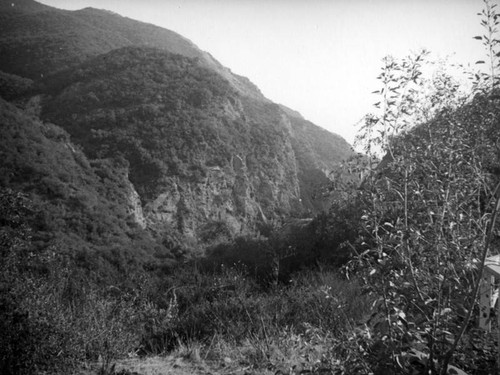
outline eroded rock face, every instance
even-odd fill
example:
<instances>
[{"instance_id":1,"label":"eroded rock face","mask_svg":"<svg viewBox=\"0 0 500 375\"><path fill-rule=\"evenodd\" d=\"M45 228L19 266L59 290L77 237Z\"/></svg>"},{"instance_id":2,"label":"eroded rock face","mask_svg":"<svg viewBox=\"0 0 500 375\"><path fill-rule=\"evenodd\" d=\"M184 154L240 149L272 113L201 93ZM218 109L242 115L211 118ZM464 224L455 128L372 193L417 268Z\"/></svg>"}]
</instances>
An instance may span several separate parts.
<instances>
[{"instance_id":1,"label":"eroded rock face","mask_svg":"<svg viewBox=\"0 0 500 375\"><path fill-rule=\"evenodd\" d=\"M260 223L295 216L313 215L329 204L312 198L320 184L328 183L328 172L353 151L344 140L308 122L297 112L266 99L257 87L246 78L235 74L183 37L173 32L98 10L61 11L26 0L12 7L10 2L0 6L4 22L0 25L1 69L0 80L5 87L0 94L24 104L25 113L51 124L52 138L66 142L59 148L76 160L85 167L85 171L68 173L58 166L43 169L46 192L65 196L65 187L70 183L59 176L86 176L88 184L78 197L71 196L69 202L81 208L79 234L92 238L108 232L121 233L125 243L138 233L151 248L150 241L175 250L181 241L200 244L256 231ZM29 166L34 170L45 164L53 166L53 158L46 152L47 161ZM22 159L23 153L17 148L14 152ZM137 226L145 230L135 232Z\"/></svg>"},{"instance_id":2,"label":"eroded rock face","mask_svg":"<svg viewBox=\"0 0 500 375\"><path fill-rule=\"evenodd\" d=\"M146 47L127 47L87 61L76 71L70 70L59 72L45 80L42 117L64 128L91 159L122 158L128 169L128 179L135 189L129 189L130 212L137 223L162 238L163 234L172 232L199 243L212 238L211 229L227 237L254 232L262 221L314 213L327 207L326 202L313 204L311 198L317 185L329 182L322 170L331 170L340 159L336 155L346 155L348 146L343 140L284 110L266 99L240 94L225 78L196 60ZM337 141L339 152L330 152L329 140Z\"/></svg>"},{"instance_id":3,"label":"eroded rock face","mask_svg":"<svg viewBox=\"0 0 500 375\"><path fill-rule=\"evenodd\" d=\"M133 217L134 221L144 230L147 226L147 224L143 212L141 201L139 195L135 189L132 183L129 182L128 191L129 214Z\"/></svg>"},{"instance_id":4,"label":"eroded rock face","mask_svg":"<svg viewBox=\"0 0 500 375\"><path fill-rule=\"evenodd\" d=\"M229 163L223 167L208 167L206 173L206 177L201 181L194 183L174 177L170 178L160 194L153 200L145 205L144 210L145 221L150 228L159 228L166 227L175 228L184 235L196 239L200 237L200 232L207 222L214 222L223 223L233 236L253 232L258 223L281 214L285 214L300 207L300 192L296 174L286 170L287 166L280 164L276 159L274 166L275 173L269 174L257 168L249 169L246 164L247 157L243 155L234 155ZM287 157L289 163L294 164L292 151Z\"/></svg>"}]
</instances>

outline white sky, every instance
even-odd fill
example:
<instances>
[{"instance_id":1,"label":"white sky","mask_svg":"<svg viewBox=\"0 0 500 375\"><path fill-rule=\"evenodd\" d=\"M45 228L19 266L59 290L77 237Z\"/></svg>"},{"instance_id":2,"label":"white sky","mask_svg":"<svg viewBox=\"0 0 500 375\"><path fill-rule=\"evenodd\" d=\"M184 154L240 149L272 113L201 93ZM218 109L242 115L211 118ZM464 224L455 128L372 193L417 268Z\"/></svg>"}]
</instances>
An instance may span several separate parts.
<instances>
[{"instance_id":1,"label":"white sky","mask_svg":"<svg viewBox=\"0 0 500 375\"><path fill-rule=\"evenodd\" d=\"M44 4L72 10L88 7L107 9L128 17L170 29L186 37L236 73L247 77L258 86L266 97L300 112L308 120L342 136L352 144L355 132L354 124L370 111L375 98L370 93L378 88L377 79L383 56L391 54L400 58L423 47L442 57L455 53L454 61L466 64L485 58L482 45L472 37L482 33L478 14L484 3L480 0L38 0Z\"/></svg>"}]
</instances>

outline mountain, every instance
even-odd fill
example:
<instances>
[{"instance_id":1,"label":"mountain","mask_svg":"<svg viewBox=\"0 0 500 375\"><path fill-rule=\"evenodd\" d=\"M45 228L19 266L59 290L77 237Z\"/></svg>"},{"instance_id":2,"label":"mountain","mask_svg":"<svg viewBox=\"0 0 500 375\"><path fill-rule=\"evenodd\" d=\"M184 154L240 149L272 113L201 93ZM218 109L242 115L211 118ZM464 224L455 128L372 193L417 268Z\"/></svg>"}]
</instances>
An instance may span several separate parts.
<instances>
[{"instance_id":1,"label":"mountain","mask_svg":"<svg viewBox=\"0 0 500 375\"><path fill-rule=\"evenodd\" d=\"M263 98L259 90L247 79L233 74L207 53L196 47L191 41L172 31L149 24L133 20L108 11L89 8L76 11L66 11L46 6L31 0L0 0L0 70L32 79L39 78L45 74L75 65L88 59L115 49L128 46L148 46L200 60L203 65L216 71L232 84L236 88L247 95Z\"/></svg>"},{"instance_id":2,"label":"mountain","mask_svg":"<svg viewBox=\"0 0 500 375\"><path fill-rule=\"evenodd\" d=\"M0 218L1 245L4 250L6 236L18 227L11 224L8 213L11 208L8 202L12 192L20 192L27 195L32 203L31 211L25 217L15 214L16 220L22 219L30 228L31 252L37 254L55 247L65 255L72 258L83 267L92 270L99 269L112 278L117 271L122 272L138 259L144 264L153 263L153 253L168 261L172 253L158 246L157 242L144 229L143 219L140 215L139 199L127 176L128 170L126 161L103 159L89 160L78 146L71 142L69 134L58 126L42 121L0 98L0 121L2 125L2 136L0 140L0 203L2 207ZM114 267L109 268L109 262L103 262L98 259L118 260ZM99 257L94 257L95 252L99 253Z\"/></svg>"},{"instance_id":3,"label":"mountain","mask_svg":"<svg viewBox=\"0 0 500 375\"><path fill-rule=\"evenodd\" d=\"M331 194L323 195L323 189L331 183L331 174L339 165L340 161L347 160L353 156L353 150L342 137L331 133L320 127L300 117L295 115L289 116L292 132L292 144L297 164L298 177L301 196L302 205L308 209L311 213L316 213L321 211L330 205Z\"/></svg>"},{"instance_id":4,"label":"mountain","mask_svg":"<svg viewBox=\"0 0 500 375\"><path fill-rule=\"evenodd\" d=\"M258 232L262 226L290 216L310 216L328 207L328 202L317 193L328 181L328 175L342 160L352 155L351 147L340 137L314 125L292 110L271 102L247 79L234 74L185 38L171 31L123 17L107 11L88 8L77 11L63 11L28 0L2 1L0 5L0 80L6 84L0 93L5 100L2 109L17 123L25 124L25 128L42 129L47 126L59 135L58 143L45 147L38 157L25 157L6 143L4 152L13 162L4 165L5 174L22 177L2 180L2 187L31 193L46 204L66 207L73 201L73 194L88 196L77 206L82 223L91 222L94 214L126 221L115 232L131 247L138 235L143 244L153 240L161 251L178 252L180 244L184 247L203 245L240 235ZM11 140L20 137L25 149L37 149L37 142L50 145L55 141L42 130L33 138L10 127L5 129ZM89 242L108 243L99 235L93 240L93 229L85 230L62 225L66 230ZM36 187L44 179L31 180L42 171L64 192L57 196L48 188ZM58 220L68 223L68 210L58 212ZM58 171L63 166L70 173L69 178ZM130 229L142 234L129 235ZM50 167L60 159L62 164Z\"/></svg>"}]
</instances>

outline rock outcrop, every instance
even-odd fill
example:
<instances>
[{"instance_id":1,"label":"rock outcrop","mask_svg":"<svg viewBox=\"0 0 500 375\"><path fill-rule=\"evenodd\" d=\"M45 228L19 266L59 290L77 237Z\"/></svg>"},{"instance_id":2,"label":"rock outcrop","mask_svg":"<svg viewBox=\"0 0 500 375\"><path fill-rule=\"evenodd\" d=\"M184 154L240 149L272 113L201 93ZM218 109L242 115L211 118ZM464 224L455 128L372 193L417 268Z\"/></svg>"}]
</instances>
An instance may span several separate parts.
<instances>
[{"instance_id":1,"label":"rock outcrop","mask_svg":"<svg viewBox=\"0 0 500 375\"><path fill-rule=\"evenodd\" d=\"M120 167L120 180L112 181L127 199L128 220L161 241L172 236L200 244L216 240L219 236L228 237L255 232L261 223L311 215L329 206L318 192L328 181L329 172L352 153L350 146L341 138L308 122L297 111L269 102L248 79L234 74L188 40L173 32L107 12L89 8L73 12L59 10L28 0L21 0L13 8L1 3L0 69L7 73L0 76L13 87L4 94L27 108L35 115L64 129L71 141L105 177L111 173L104 170Z\"/></svg>"}]
</instances>

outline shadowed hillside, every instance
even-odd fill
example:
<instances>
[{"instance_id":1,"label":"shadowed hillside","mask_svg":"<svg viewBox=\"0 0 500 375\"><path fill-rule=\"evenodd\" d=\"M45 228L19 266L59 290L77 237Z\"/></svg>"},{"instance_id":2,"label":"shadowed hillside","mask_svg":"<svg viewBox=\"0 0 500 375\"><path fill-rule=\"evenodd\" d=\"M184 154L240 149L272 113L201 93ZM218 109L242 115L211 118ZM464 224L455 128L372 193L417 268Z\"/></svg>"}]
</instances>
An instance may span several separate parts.
<instances>
[{"instance_id":1,"label":"shadowed hillside","mask_svg":"<svg viewBox=\"0 0 500 375\"><path fill-rule=\"evenodd\" d=\"M290 117L290 121L292 129L292 145L297 159L298 173L301 195L303 205L313 212L319 212L330 206L332 196L329 194L325 194L325 186L329 186L331 177L331 173L338 169L343 161L347 160L352 157L354 153L350 145L341 137L330 133L324 129L306 120L295 115Z\"/></svg>"},{"instance_id":2,"label":"shadowed hillside","mask_svg":"<svg viewBox=\"0 0 500 375\"><path fill-rule=\"evenodd\" d=\"M200 50L189 40L174 32L149 24L133 20L107 11L88 8L76 11L65 11L42 5L31 0L14 1L2 0L0 4L0 70L29 78L39 78L45 74L82 62L89 58L119 48L129 46L147 46L161 49L188 57L198 59L206 66L218 72L236 88L246 94L264 99L257 87L244 78L235 76L207 53Z\"/></svg>"},{"instance_id":3,"label":"shadowed hillside","mask_svg":"<svg viewBox=\"0 0 500 375\"><path fill-rule=\"evenodd\" d=\"M44 79L41 84L41 91L49 94L42 103L42 117L64 127L91 158L122 156L130 163L130 178L140 195L148 224L154 227L168 223L182 233L196 237L196 233L204 221L223 221L233 234L250 229L263 215L271 217L300 210L298 181L294 155L285 118L276 105L242 96L219 75L192 59L151 48L127 47L92 59L75 69L64 71ZM242 225L251 225L246 230Z\"/></svg>"},{"instance_id":4,"label":"shadowed hillside","mask_svg":"<svg viewBox=\"0 0 500 375\"><path fill-rule=\"evenodd\" d=\"M197 240L204 226L217 222L223 223L231 235L256 231L257 225L282 219L288 215L311 215L326 208L328 203L318 193L328 181L327 174L352 152L345 141L286 111L262 97L258 89L245 78L234 75L210 56L176 33L105 11L88 8L74 12L58 10L26 0L12 3L2 2L2 21L0 43L0 67L5 84L4 97L31 107L40 100L29 99L34 93L42 100L34 113L42 113L43 119L63 127L89 158L124 158L129 164L129 178L139 195L148 228L156 233L173 231ZM33 85L27 78L36 80Z\"/></svg>"},{"instance_id":5,"label":"shadowed hillside","mask_svg":"<svg viewBox=\"0 0 500 375\"><path fill-rule=\"evenodd\" d=\"M119 251L125 259L145 264L150 261L154 250L163 251L144 230L144 220L137 211L138 198L127 176L127 162L122 159L88 159L78 146L71 142L69 134L56 125L42 122L0 99L1 110L2 136L0 143L0 155L2 162L0 169L0 183L3 189L28 193L34 203L34 211L39 213L30 220L34 223L32 236L35 240L33 251L37 252L56 244L68 257L81 259L83 268L93 269L92 264L112 253ZM116 276L112 270L105 271L101 268L102 273L94 276L102 277L108 272L108 276L112 279ZM126 267L126 262L117 268ZM91 259L100 252L97 258Z\"/></svg>"},{"instance_id":6,"label":"shadowed hillside","mask_svg":"<svg viewBox=\"0 0 500 375\"><path fill-rule=\"evenodd\" d=\"M114 373L109 362L132 353L159 354L192 342L213 341L223 330L229 346L239 345L247 333L253 342L252 357L261 358L265 352L257 347L269 333L278 346L282 332L306 332L306 320L339 333L350 318L322 315L335 309L338 301L324 297L323 284L328 282L346 302L348 315L360 317L368 300L356 289L329 272L320 280L306 273L296 276L297 271L317 266L320 258L343 263L348 252L337 253L338 239L315 238L326 226L310 218L330 207L329 197L321 195L330 182L328 175L354 153L345 140L312 124L294 111L269 101L249 79L234 74L185 38L174 32L91 7L77 11L60 10L28 0L0 0L0 204L0 373L64 372L85 362L101 361L100 373ZM282 301L281 284L293 286L295 297ZM305 356L308 347L301 344L299 350ZM274 355L284 357L277 348ZM214 348L214 357L222 352Z\"/></svg>"}]
</instances>

